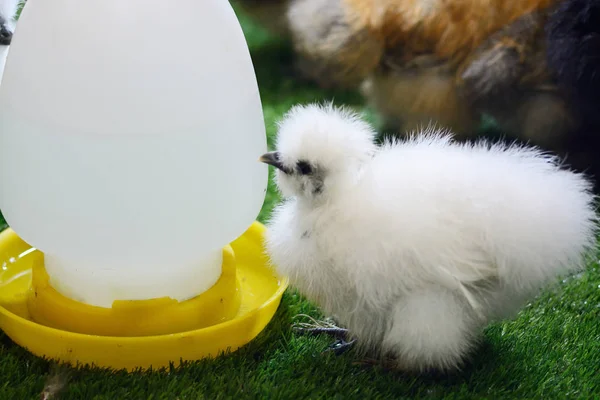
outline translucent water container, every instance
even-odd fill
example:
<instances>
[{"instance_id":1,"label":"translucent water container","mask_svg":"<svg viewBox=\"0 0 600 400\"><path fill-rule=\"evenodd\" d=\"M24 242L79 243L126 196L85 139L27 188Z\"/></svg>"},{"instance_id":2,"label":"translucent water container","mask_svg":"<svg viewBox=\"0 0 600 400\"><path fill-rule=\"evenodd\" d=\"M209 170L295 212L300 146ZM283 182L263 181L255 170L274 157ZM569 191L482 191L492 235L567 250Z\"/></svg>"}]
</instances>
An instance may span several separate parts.
<instances>
[{"instance_id":1,"label":"translucent water container","mask_svg":"<svg viewBox=\"0 0 600 400\"><path fill-rule=\"evenodd\" d=\"M258 87L247 44L233 9L226 0L28 0L16 28L0 86L0 208L10 226L28 243L43 252L51 284L65 296L90 305L110 307L114 300L141 300L168 296L179 301L191 298L209 289L221 275L222 248L242 234L252 224L261 209L267 185L268 169L256 159L268 149Z\"/></svg>"}]
</instances>

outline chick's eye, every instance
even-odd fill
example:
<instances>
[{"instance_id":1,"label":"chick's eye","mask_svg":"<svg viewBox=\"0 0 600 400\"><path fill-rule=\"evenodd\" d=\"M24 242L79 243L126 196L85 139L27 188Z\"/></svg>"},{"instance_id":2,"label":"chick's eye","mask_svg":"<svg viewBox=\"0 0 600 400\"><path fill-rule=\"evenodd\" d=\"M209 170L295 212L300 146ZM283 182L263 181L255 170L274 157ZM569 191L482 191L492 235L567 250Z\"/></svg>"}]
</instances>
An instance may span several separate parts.
<instances>
[{"instance_id":1,"label":"chick's eye","mask_svg":"<svg viewBox=\"0 0 600 400\"><path fill-rule=\"evenodd\" d=\"M304 161L299 161L297 164L297 169L300 174L305 175L311 174L313 170L312 169L311 165L308 162Z\"/></svg>"}]
</instances>

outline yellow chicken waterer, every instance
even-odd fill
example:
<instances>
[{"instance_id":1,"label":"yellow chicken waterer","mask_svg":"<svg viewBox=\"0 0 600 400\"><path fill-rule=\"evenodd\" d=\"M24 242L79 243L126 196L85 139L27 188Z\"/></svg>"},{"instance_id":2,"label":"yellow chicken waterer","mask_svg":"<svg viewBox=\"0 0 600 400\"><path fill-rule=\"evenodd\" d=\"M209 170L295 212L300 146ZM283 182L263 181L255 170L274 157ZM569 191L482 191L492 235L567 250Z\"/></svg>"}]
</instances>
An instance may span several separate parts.
<instances>
[{"instance_id":1,"label":"yellow chicken waterer","mask_svg":"<svg viewBox=\"0 0 600 400\"><path fill-rule=\"evenodd\" d=\"M0 208L11 227L0 234L0 326L12 340L35 354L65 362L121 369L158 368L234 351L256 337L273 317L288 282L268 264L263 245L264 227L255 220L263 203L268 179L267 166L256 161L266 150L266 136L257 82L243 32L229 2L220 0L126 0L27 0L10 47L0 47L0 119Z\"/></svg>"}]
</instances>

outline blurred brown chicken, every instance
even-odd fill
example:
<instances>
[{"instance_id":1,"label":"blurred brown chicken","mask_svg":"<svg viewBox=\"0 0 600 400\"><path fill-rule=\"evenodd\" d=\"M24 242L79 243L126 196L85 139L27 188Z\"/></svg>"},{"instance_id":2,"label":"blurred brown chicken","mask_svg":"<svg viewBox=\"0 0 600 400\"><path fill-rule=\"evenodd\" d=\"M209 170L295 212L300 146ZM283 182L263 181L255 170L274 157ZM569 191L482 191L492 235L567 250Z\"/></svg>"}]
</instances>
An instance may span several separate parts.
<instances>
[{"instance_id":1,"label":"blurred brown chicken","mask_svg":"<svg viewBox=\"0 0 600 400\"><path fill-rule=\"evenodd\" d=\"M565 92L557 87L554 76L546 61L546 45L545 26L553 11L563 0L240 0L248 12L254 14L269 8L272 14L260 20L270 27L287 26L282 32L290 35L302 72L324 86L358 87L384 120L387 128L407 132L432 123L452 129L458 137L468 137L476 132L483 114L493 116L504 133L553 151L564 151L570 133L577 130L581 121Z\"/></svg>"}]
</instances>

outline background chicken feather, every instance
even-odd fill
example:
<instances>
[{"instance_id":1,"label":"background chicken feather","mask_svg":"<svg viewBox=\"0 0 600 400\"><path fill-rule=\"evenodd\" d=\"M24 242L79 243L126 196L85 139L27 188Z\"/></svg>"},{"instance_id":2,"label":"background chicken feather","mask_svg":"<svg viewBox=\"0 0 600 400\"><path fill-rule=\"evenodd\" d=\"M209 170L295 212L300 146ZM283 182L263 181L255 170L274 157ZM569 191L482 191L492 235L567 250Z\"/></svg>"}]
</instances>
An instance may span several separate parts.
<instances>
[{"instance_id":1,"label":"background chicken feather","mask_svg":"<svg viewBox=\"0 0 600 400\"><path fill-rule=\"evenodd\" d=\"M494 118L502 137L536 145L565 157L567 163L579 171L590 171L600 176L600 162L594 156L600 149L600 140L589 140L598 133L589 134L589 118L596 118L584 109L595 106L588 100L586 106L578 101L565 81L564 62L562 68L550 56L559 45L555 36L545 34L549 27L572 24L573 10L590 8L591 0L280 0L279 19L274 12L268 26L275 21L288 27L286 33L295 51L299 72L325 87L343 87L358 90L381 120L381 130L401 136L434 123L442 127L451 129L458 139L469 139L478 136L482 118ZM565 47L561 53L577 52L578 59L592 59L596 56L594 46L562 41ZM239 0L251 14L257 9L245 1ZM274 0L264 0L263 4L273 4ZM588 147L579 145L583 141L588 142ZM579 14L594 15L582 10Z\"/></svg>"}]
</instances>

